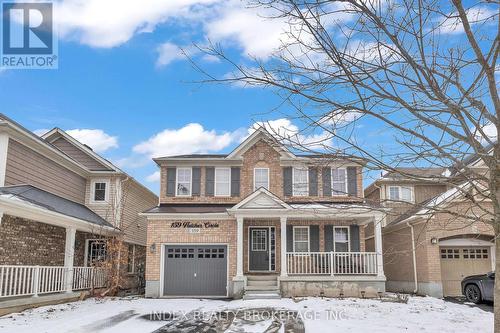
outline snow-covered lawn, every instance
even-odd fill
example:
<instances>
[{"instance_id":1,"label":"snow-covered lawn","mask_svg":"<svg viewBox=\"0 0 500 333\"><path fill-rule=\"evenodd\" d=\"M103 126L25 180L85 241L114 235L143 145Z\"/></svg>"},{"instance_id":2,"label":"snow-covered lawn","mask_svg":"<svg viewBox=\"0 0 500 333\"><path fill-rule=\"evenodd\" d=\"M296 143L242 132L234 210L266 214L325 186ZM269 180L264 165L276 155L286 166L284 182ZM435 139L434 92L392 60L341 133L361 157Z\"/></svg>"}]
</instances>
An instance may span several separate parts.
<instances>
[{"instance_id":1,"label":"snow-covered lawn","mask_svg":"<svg viewBox=\"0 0 500 333\"><path fill-rule=\"evenodd\" d=\"M150 315L152 311L159 312L173 312L177 314L198 310L208 317L211 312L230 310L239 311L260 308L296 311L304 323L306 332L398 332L475 332L493 332L493 314L474 307L452 303L429 297L411 297L407 304L357 299L330 299L310 298L299 300L286 299L276 300L227 301L219 300L157 299L123 298L89 299L85 301L44 307L6 316L0 318L0 332L12 332L16 333L29 332L110 332L131 333L151 332L167 324L169 321L151 321L140 317L144 315ZM261 322L242 321L246 324L233 327L236 323L227 328L226 332L253 332L264 331L272 321L272 318L263 318Z\"/></svg>"}]
</instances>

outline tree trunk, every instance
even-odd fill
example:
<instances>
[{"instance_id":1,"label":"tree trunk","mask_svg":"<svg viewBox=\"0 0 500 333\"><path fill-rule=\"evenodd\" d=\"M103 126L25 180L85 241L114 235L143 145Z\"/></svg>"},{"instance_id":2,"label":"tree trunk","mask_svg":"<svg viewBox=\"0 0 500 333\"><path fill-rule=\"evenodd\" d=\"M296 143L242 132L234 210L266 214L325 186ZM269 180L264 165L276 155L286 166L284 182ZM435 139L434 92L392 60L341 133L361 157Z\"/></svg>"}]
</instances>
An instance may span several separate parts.
<instances>
[{"instance_id":1,"label":"tree trunk","mask_svg":"<svg viewBox=\"0 0 500 333\"><path fill-rule=\"evenodd\" d=\"M490 167L490 188L491 194L495 194L492 201L494 214L493 219L493 226L495 233L495 272L500 273L500 242L498 238L500 234L500 162L500 146L496 142L494 150L494 159L495 165ZM496 333L500 333L500 274L496 274L495 275L494 300L494 330Z\"/></svg>"},{"instance_id":2,"label":"tree trunk","mask_svg":"<svg viewBox=\"0 0 500 333\"><path fill-rule=\"evenodd\" d=\"M495 274L494 300L494 330L496 333L500 333L500 274ZM500 241L495 241L495 272L500 272ZM498 224L500 221L496 221L495 232L495 240L498 238L499 232Z\"/></svg>"}]
</instances>

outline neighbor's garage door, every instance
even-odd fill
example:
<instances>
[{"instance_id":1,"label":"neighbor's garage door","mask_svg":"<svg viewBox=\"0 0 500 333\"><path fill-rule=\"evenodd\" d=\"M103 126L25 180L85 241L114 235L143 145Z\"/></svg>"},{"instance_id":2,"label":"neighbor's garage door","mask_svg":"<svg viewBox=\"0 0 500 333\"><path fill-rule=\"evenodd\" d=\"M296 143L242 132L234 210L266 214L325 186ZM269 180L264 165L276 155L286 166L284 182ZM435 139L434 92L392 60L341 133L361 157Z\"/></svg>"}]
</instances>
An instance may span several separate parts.
<instances>
[{"instance_id":1,"label":"neighbor's garage door","mask_svg":"<svg viewBox=\"0 0 500 333\"><path fill-rule=\"evenodd\" d=\"M491 271L490 247L440 247L441 267L441 271L443 290L444 296L457 296L462 295L461 288L461 282L464 277L477 274L483 274Z\"/></svg>"},{"instance_id":2,"label":"neighbor's garage door","mask_svg":"<svg viewBox=\"0 0 500 333\"><path fill-rule=\"evenodd\" d=\"M227 276L227 247L223 245L172 246L168 245L165 248L164 283L164 296L226 296Z\"/></svg>"}]
</instances>

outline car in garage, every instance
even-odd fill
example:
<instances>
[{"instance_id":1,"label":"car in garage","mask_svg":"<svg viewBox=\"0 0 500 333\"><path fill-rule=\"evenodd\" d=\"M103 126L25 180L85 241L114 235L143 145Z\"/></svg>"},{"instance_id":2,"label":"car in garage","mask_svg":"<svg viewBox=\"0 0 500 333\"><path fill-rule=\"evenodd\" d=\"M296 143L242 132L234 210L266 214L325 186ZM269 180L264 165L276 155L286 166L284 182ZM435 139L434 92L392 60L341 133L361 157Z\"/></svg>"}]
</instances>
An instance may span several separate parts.
<instances>
[{"instance_id":1,"label":"car in garage","mask_svg":"<svg viewBox=\"0 0 500 333\"><path fill-rule=\"evenodd\" d=\"M462 280L461 285L463 294L467 300L471 302L476 304L480 303L484 301L494 301L494 292L495 272L490 272L486 274L468 276Z\"/></svg>"}]
</instances>

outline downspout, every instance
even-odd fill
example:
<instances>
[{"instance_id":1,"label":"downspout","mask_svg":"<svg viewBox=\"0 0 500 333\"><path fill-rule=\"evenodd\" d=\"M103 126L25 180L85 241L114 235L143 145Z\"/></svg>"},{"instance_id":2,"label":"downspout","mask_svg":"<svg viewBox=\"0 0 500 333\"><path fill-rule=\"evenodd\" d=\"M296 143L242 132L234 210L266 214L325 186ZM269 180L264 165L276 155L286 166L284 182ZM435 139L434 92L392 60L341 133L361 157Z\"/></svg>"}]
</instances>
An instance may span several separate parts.
<instances>
[{"instance_id":1,"label":"downspout","mask_svg":"<svg viewBox=\"0 0 500 333\"><path fill-rule=\"evenodd\" d=\"M417 276L416 257L416 250L414 232L414 227L408 222L406 222L407 226L410 228L411 234L412 252L413 262L414 280L414 284L415 286L413 292L415 294L417 294L418 290L418 280Z\"/></svg>"}]
</instances>

